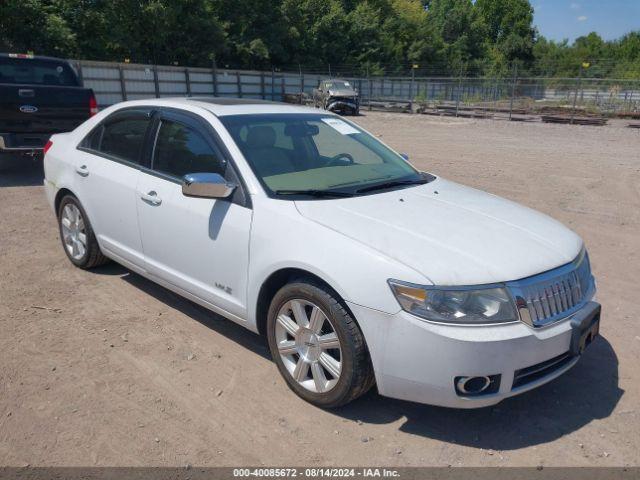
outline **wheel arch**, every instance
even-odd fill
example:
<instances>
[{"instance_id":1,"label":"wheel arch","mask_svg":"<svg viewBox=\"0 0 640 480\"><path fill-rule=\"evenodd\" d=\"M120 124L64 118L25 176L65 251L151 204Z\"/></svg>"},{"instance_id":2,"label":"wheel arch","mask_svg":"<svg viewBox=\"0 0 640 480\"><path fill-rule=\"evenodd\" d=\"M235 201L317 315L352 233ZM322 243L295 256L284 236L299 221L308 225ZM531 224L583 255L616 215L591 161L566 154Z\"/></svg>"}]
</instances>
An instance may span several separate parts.
<instances>
[{"instance_id":1,"label":"wheel arch","mask_svg":"<svg viewBox=\"0 0 640 480\"><path fill-rule=\"evenodd\" d=\"M54 198L54 207L56 216L58 215L60 204L62 200L65 196L70 195L76 198L77 200L77 195L69 189L65 187L63 187L59 189Z\"/></svg>"},{"instance_id":2,"label":"wheel arch","mask_svg":"<svg viewBox=\"0 0 640 480\"><path fill-rule=\"evenodd\" d=\"M339 289L334 287L331 283L317 274L299 267L285 267L272 272L262 283L256 300L255 317L256 326L257 330L260 335L266 335L267 314L272 300L277 291L285 285L295 279L300 278L310 280L327 288L342 302L344 307L352 317L357 324L357 320L349 308L345 298L339 293Z\"/></svg>"}]
</instances>

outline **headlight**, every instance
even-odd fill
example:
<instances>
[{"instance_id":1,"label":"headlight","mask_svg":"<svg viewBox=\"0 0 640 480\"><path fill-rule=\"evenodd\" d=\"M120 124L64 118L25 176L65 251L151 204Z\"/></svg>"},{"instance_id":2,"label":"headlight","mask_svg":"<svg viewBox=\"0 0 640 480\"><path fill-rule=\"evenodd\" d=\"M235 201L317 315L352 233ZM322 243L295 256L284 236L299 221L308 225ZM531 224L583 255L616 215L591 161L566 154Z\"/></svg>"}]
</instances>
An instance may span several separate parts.
<instances>
[{"instance_id":1,"label":"headlight","mask_svg":"<svg viewBox=\"0 0 640 480\"><path fill-rule=\"evenodd\" d=\"M388 282L397 300L404 310L417 316L433 322L461 324L477 324L502 323L516 321L518 317L514 303L506 289L498 286L486 287L440 287L422 286L391 279Z\"/></svg>"}]
</instances>

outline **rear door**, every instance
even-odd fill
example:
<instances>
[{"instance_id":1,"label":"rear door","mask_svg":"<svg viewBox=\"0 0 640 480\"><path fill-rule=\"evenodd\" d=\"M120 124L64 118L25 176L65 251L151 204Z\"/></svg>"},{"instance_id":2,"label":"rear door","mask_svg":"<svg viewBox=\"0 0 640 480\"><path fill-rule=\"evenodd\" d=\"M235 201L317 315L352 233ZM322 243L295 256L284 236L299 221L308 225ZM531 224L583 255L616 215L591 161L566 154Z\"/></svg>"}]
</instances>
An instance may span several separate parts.
<instances>
[{"instance_id":1,"label":"rear door","mask_svg":"<svg viewBox=\"0 0 640 480\"><path fill-rule=\"evenodd\" d=\"M90 106L91 90L82 87L74 71L67 62L50 59L31 58L27 57L20 58L1 55L0 60L0 132L23 134L54 133L70 131L90 116Z\"/></svg>"},{"instance_id":2,"label":"rear door","mask_svg":"<svg viewBox=\"0 0 640 480\"><path fill-rule=\"evenodd\" d=\"M140 174L140 169L145 165L149 154L148 149L152 109L142 108L132 108L118 111L108 117L91 132L80 145L75 167L78 176L77 193L88 215L102 249L134 269L144 267L144 261L137 216L137 202L136 187Z\"/></svg>"},{"instance_id":3,"label":"rear door","mask_svg":"<svg viewBox=\"0 0 640 480\"><path fill-rule=\"evenodd\" d=\"M151 169L141 171L136 198L140 228L147 272L193 295L242 319L246 318L246 293L250 229L253 212L249 207L240 186L229 199L218 199L186 197L182 193L182 177L189 173L218 173L234 183L241 183L229 161L229 154L218 139L210 125L198 116L170 109L161 113L155 137Z\"/></svg>"}]
</instances>

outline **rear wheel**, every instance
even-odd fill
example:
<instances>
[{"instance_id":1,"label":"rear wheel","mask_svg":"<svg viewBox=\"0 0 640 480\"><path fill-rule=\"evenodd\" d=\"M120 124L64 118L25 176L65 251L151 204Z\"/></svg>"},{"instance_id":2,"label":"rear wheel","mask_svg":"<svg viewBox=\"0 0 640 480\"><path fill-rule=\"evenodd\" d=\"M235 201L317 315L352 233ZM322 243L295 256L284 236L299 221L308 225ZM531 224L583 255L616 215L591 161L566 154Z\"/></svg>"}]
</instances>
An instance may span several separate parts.
<instances>
[{"instance_id":1,"label":"rear wheel","mask_svg":"<svg viewBox=\"0 0 640 480\"><path fill-rule=\"evenodd\" d=\"M86 270L106 263L108 259L101 252L94 233L90 223L85 212L77 198L71 195L67 195L60 202L58 213L58 220L61 240L66 254L71 262L75 265Z\"/></svg>"},{"instance_id":2,"label":"rear wheel","mask_svg":"<svg viewBox=\"0 0 640 480\"><path fill-rule=\"evenodd\" d=\"M334 292L321 285L303 280L299 280L284 286L275 296L268 313L267 332L272 357L290 388L302 398L319 407L330 408L346 404L366 392L374 383L373 371L364 339L360 329Z\"/></svg>"}]
</instances>

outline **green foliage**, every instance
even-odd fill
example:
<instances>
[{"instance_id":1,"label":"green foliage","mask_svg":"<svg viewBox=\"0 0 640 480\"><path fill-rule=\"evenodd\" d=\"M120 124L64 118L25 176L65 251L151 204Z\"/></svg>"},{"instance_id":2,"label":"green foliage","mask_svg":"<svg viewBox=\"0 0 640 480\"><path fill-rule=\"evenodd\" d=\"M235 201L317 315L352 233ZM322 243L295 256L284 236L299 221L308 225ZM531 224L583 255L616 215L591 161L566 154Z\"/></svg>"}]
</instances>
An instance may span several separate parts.
<instances>
[{"instance_id":1,"label":"green foliage","mask_svg":"<svg viewBox=\"0 0 640 480\"><path fill-rule=\"evenodd\" d=\"M543 75L553 77L611 77L636 80L640 75L640 32L632 32L615 41L604 41L594 32L571 43L550 41L539 35L533 25L533 11L529 0L145 0L0 0L0 51L21 52L90 59L201 66L210 66L213 59L220 66L261 69L274 67L291 70L303 69L326 72L329 64L335 74L406 74L417 64L416 75L483 75L493 77L510 76L515 64L521 75ZM586 61L590 67L580 67Z\"/></svg>"}]
</instances>

